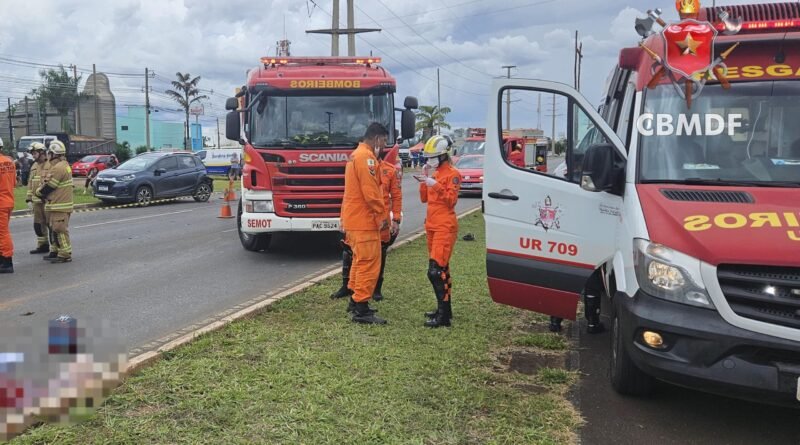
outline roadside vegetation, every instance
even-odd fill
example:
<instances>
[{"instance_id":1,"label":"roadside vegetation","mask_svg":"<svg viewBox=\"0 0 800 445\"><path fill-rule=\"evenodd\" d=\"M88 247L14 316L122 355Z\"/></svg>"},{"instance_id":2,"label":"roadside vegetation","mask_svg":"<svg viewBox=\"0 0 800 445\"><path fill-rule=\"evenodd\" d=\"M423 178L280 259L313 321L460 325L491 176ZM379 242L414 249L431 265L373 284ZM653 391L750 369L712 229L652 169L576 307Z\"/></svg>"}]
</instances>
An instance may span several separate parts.
<instances>
[{"instance_id":1,"label":"roadside vegetation","mask_svg":"<svg viewBox=\"0 0 800 445\"><path fill-rule=\"evenodd\" d=\"M428 262L423 238L390 253L384 287L385 301L373 304L390 323L384 326L353 325L345 312L346 301L332 301L327 296L341 284L338 276L274 304L259 315L239 321L169 353L159 361L128 378L91 420L76 426L43 425L14 440L14 444L60 443L65 444L217 443L398 444L574 444L581 419L565 397L578 376L565 369L567 338L546 332L545 317L492 303L486 287L483 219L479 212L465 217L452 263L454 282L452 329L424 329L422 313L436 306L425 272ZM466 232L476 235L474 243L459 240Z\"/></svg>"}]
</instances>

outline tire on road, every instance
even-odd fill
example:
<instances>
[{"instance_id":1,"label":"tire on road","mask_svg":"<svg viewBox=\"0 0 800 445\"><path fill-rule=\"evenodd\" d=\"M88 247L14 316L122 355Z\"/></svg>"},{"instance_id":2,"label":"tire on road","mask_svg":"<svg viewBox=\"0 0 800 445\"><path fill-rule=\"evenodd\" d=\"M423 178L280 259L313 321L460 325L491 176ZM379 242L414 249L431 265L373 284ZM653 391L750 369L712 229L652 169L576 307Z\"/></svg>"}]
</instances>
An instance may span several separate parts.
<instances>
[{"instance_id":1,"label":"tire on road","mask_svg":"<svg viewBox=\"0 0 800 445\"><path fill-rule=\"evenodd\" d=\"M192 195L193 199L197 202L208 202L212 193L211 185L205 182L201 182L197 187Z\"/></svg>"},{"instance_id":2,"label":"tire on road","mask_svg":"<svg viewBox=\"0 0 800 445\"><path fill-rule=\"evenodd\" d=\"M134 197L135 201L139 206L144 207L148 206L152 202L153 198L153 190L148 186L144 185L137 188Z\"/></svg>"},{"instance_id":3,"label":"tire on road","mask_svg":"<svg viewBox=\"0 0 800 445\"><path fill-rule=\"evenodd\" d=\"M641 397L647 396L652 393L654 385L654 378L646 374L637 367L628 354L624 344L625 340L621 334L618 312L615 309L612 317L611 336L611 343L610 378L612 386L616 392L625 395Z\"/></svg>"},{"instance_id":4,"label":"tire on road","mask_svg":"<svg viewBox=\"0 0 800 445\"><path fill-rule=\"evenodd\" d=\"M251 234L243 233L241 229L241 216L243 211L241 198L239 201L237 213L237 230L240 241L245 250L255 252L264 251L268 249L271 242L272 236L271 234Z\"/></svg>"}]
</instances>

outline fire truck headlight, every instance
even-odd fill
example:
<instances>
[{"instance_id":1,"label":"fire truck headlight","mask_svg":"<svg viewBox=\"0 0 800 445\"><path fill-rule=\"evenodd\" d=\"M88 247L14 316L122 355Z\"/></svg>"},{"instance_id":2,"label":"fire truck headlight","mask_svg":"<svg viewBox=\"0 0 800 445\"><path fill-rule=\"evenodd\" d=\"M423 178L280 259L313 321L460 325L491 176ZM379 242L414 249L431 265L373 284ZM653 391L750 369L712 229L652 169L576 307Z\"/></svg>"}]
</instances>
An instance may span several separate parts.
<instances>
[{"instance_id":1,"label":"fire truck headlight","mask_svg":"<svg viewBox=\"0 0 800 445\"><path fill-rule=\"evenodd\" d=\"M634 247L635 268L637 280L642 290L648 294L658 298L678 303L713 309L714 306L703 284L700 272L700 261L689 256L661 245L641 239L636 239Z\"/></svg>"},{"instance_id":2,"label":"fire truck headlight","mask_svg":"<svg viewBox=\"0 0 800 445\"><path fill-rule=\"evenodd\" d=\"M256 201L246 201L245 208L248 213L274 213L274 208L273 201L269 200L260 200Z\"/></svg>"}]
</instances>

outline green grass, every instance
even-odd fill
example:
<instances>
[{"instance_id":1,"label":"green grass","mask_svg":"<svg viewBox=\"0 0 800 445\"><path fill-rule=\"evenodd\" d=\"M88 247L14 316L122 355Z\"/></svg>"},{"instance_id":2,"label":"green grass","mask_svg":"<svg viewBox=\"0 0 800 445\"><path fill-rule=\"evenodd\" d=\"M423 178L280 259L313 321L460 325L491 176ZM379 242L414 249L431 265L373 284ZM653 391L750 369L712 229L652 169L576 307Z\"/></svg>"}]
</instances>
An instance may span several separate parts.
<instances>
[{"instance_id":1,"label":"green grass","mask_svg":"<svg viewBox=\"0 0 800 445\"><path fill-rule=\"evenodd\" d=\"M515 338L514 344L521 346L534 347L549 350L565 350L569 348L569 342L562 336L557 334L547 333L535 333L531 334L527 334L516 339Z\"/></svg>"},{"instance_id":2,"label":"green grass","mask_svg":"<svg viewBox=\"0 0 800 445\"><path fill-rule=\"evenodd\" d=\"M239 321L166 355L163 359L127 379L90 421L76 426L43 425L11 442L17 444L59 443L70 444L212 443L395 444L550 444L574 442L580 418L564 396L574 379L569 372L544 368L534 375L512 372L498 365L501 355L518 348L513 340L521 336L520 326L533 319L532 314L492 303L486 288L483 218L478 212L463 219L460 236L469 231L477 236L475 242L458 241L452 264L454 284L452 328L432 330L423 327L423 312L436 306L426 274L427 260L424 238L389 254L383 302L374 304L390 324L383 326L364 326L351 323L344 310L346 302L327 298L341 283L338 276L273 305L255 317Z\"/></svg>"},{"instance_id":3,"label":"green grass","mask_svg":"<svg viewBox=\"0 0 800 445\"><path fill-rule=\"evenodd\" d=\"M215 192L219 192L221 193L229 187L229 181L227 177L213 176L213 188ZM234 190L241 190L241 181L234 181Z\"/></svg>"},{"instance_id":4,"label":"green grass","mask_svg":"<svg viewBox=\"0 0 800 445\"><path fill-rule=\"evenodd\" d=\"M73 197L74 204L91 204L101 202L90 193L85 195L83 193L83 186L79 187L75 187ZM18 187L14 189L15 205L13 210L20 210L27 209L26 199L27 189L26 187Z\"/></svg>"}]
</instances>

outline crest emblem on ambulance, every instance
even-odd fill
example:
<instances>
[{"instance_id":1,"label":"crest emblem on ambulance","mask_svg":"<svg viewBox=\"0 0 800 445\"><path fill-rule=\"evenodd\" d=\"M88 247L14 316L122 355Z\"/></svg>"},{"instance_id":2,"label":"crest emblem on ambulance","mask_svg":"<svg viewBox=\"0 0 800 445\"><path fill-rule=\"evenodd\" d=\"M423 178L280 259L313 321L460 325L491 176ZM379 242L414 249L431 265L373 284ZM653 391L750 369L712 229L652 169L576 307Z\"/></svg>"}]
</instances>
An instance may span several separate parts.
<instances>
[{"instance_id":1,"label":"crest emblem on ambulance","mask_svg":"<svg viewBox=\"0 0 800 445\"><path fill-rule=\"evenodd\" d=\"M538 217L535 223L536 226L541 226L545 231L549 231L551 229L560 229L560 218L562 211L559 206L553 206L552 200L550 196L547 196L544 203L537 203L538 207Z\"/></svg>"},{"instance_id":2,"label":"crest emblem on ambulance","mask_svg":"<svg viewBox=\"0 0 800 445\"><path fill-rule=\"evenodd\" d=\"M666 27L662 32L665 48L665 55L664 64L667 69L684 78L690 78L706 72L712 64L714 59L714 43L717 36L717 30L708 22L701 22L689 19Z\"/></svg>"}]
</instances>

